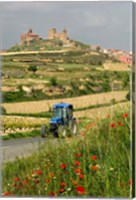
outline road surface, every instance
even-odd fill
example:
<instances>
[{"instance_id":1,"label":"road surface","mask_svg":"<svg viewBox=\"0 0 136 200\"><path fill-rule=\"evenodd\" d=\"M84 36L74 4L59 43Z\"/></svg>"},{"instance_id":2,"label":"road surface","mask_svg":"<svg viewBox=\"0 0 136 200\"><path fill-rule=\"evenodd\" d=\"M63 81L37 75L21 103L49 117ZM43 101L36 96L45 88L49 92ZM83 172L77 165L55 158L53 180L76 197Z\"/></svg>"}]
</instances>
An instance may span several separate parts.
<instances>
[{"instance_id":1,"label":"road surface","mask_svg":"<svg viewBox=\"0 0 136 200\"><path fill-rule=\"evenodd\" d=\"M8 161L12 161L16 159L18 156L18 158L25 157L30 155L34 152L37 151L40 146L44 144L46 145L47 140L52 140L50 139L45 139L38 136L38 137L31 138L27 138L15 139L5 141L1 141L1 146L0 146L2 161L4 162ZM54 142L55 137L54 139L52 139Z\"/></svg>"}]
</instances>

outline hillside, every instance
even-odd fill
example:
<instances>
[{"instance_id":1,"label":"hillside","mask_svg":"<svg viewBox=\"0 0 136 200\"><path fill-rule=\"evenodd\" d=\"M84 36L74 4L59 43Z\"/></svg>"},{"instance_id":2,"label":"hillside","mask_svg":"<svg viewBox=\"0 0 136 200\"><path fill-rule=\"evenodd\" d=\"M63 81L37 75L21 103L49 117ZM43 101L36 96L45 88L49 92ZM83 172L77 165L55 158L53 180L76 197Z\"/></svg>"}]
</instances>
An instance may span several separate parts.
<instances>
[{"instance_id":1,"label":"hillside","mask_svg":"<svg viewBox=\"0 0 136 200\"><path fill-rule=\"evenodd\" d=\"M68 48L73 49L88 49L89 47L89 45L87 45L81 42L77 41L71 40L72 41L72 45L68 45L64 44L62 40L58 39L51 39L53 40L45 39L41 39L37 41L31 41L29 44L29 45L25 43L26 44L17 44L8 49L7 52L11 52L28 51L44 51L59 50L63 50Z\"/></svg>"}]
</instances>

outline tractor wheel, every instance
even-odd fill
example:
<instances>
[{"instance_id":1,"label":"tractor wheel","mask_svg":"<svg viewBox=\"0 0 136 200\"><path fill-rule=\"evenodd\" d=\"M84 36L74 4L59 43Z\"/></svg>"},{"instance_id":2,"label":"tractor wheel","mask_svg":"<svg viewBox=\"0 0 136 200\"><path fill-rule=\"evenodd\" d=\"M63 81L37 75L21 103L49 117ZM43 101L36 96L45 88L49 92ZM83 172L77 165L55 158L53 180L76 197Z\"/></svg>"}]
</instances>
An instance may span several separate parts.
<instances>
[{"instance_id":1,"label":"tractor wheel","mask_svg":"<svg viewBox=\"0 0 136 200\"><path fill-rule=\"evenodd\" d=\"M73 135L77 135L78 129L77 124L75 119L72 123L71 132L72 130Z\"/></svg>"},{"instance_id":2,"label":"tractor wheel","mask_svg":"<svg viewBox=\"0 0 136 200\"><path fill-rule=\"evenodd\" d=\"M62 138L65 138L67 135L67 131L65 127L64 126L60 126L58 129L58 136Z\"/></svg>"},{"instance_id":3,"label":"tractor wheel","mask_svg":"<svg viewBox=\"0 0 136 200\"><path fill-rule=\"evenodd\" d=\"M45 138L47 134L47 127L44 125L42 125L40 133L41 133L41 137Z\"/></svg>"}]
</instances>

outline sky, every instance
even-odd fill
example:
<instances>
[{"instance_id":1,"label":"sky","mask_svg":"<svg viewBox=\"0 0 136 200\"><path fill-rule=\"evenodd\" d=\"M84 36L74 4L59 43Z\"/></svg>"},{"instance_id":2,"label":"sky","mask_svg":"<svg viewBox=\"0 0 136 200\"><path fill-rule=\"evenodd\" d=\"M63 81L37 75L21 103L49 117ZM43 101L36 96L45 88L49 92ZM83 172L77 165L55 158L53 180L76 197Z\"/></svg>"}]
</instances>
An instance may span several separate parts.
<instances>
[{"instance_id":1,"label":"sky","mask_svg":"<svg viewBox=\"0 0 136 200\"><path fill-rule=\"evenodd\" d=\"M4 2L4 1L0 3L1 9L1 27L1 31L2 49L6 49L20 42L20 35L27 32L32 27L33 32L41 36L42 38L47 39L48 35L48 30L52 28L56 28L59 33L65 28L67 29L69 38L75 40L91 45L99 45L105 48L118 49L127 51L131 51L132 27L131 23L132 23L131 13L132 13L132 1L67 1L55 1L19 2Z\"/></svg>"}]
</instances>

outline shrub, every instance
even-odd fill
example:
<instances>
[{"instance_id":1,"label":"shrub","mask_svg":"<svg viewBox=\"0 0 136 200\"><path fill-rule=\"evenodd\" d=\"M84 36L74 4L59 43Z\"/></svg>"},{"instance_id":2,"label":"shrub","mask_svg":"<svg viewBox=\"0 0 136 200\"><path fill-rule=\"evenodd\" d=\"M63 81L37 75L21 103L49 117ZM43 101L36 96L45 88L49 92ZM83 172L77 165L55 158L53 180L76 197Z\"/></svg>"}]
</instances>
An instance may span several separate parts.
<instances>
[{"instance_id":1,"label":"shrub","mask_svg":"<svg viewBox=\"0 0 136 200\"><path fill-rule=\"evenodd\" d=\"M37 66L35 66L31 65L30 67L29 65L28 71L30 71L34 73L37 71Z\"/></svg>"},{"instance_id":2,"label":"shrub","mask_svg":"<svg viewBox=\"0 0 136 200\"><path fill-rule=\"evenodd\" d=\"M50 80L51 85L53 86L57 86L58 84L57 78L55 77L51 77Z\"/></svg>"},{"instance_id":3,"label":"shrub","mask_svg":"<svg viewBox=\"0 0 136 200\"><path fill-rule=\"evenodd\" d=\"M0 106L0 113L3 115L7 114L6 113L6 109L2 106Z\"/></svg>"}]
</instances>

